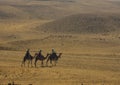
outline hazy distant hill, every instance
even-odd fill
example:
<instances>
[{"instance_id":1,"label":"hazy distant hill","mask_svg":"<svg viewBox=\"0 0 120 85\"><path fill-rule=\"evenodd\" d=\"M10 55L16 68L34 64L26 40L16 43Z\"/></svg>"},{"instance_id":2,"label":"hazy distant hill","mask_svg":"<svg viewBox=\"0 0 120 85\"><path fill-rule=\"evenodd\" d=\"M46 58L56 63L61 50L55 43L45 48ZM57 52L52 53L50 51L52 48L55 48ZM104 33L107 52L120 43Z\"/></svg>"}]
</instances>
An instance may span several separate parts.
<instances>
[{"instance_id":1,"label":"hazy distant hill","mask_svg":"<svg viewBox=\"0 0 120 85\"><path fill-rule=\"evenodd\" d=\"M66 2L67 1L63 2L65 1L53 0L0 0L0 19L54 19L59 18L66 15L69 15L70 11L68 10L66 10L63 8L61 6L65 6L61 4ZM60 6L59 5L60 2Z\"/></svg>"},{"instance_id":2,"label":"hazy distant hill","mask_svg":"<svg viewBox=\"0 0 120 85\"><path fill-rule=\"evenodd\" d=\"M120 1L119 0L115 1L111 0L102 0L98 1L94 0L0 0L0 19L31 19L55 19L70 15L81 13L102 13L119 13L120 5L119 6Z\"/></svg>"},{"instance_id":3,"label":"hazy distant hill","mask_svg":"<svg viewBox=\"0 0 120 85\"><path fill-rule=\"evenodd\" d=\"M57 20L56 20L52 22L50 22L39 27L36 29L41 29L46 32L54 32L69 33L104 33L109 32L120 31L119 29L120 25L120 16L119 14L111 15L106 15L100 14L102 15L98 14L100 15L90 14L79 14L70 16Z\"/></svg>"}]
</instances>

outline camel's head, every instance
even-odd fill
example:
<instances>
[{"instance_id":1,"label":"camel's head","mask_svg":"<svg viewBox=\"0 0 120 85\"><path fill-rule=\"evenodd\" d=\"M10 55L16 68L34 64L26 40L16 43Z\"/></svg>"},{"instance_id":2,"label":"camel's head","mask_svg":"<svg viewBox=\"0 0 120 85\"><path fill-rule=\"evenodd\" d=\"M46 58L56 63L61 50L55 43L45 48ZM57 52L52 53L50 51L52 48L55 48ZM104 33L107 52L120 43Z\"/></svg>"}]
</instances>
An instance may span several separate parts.
<instances>
[{"instance_id":1,"label":"camel's head","mask_svg":"<svg viewBox=\"0 0 120 85\"><path fill-rule=\"evenodd\" d=\"M47 52L47 56L50 56L52 54L48 53Z\"/></svg>"},{"instance_id":2,"label":"camel's head","mask_svg":"<svg viewBox=\"0 0 120 85\"><path fill-rule=\"evenodd\" d=\"M37 54L36 52L34 57L38 56L38 52Z\"/></svg>"},{"instance_id":3,"label":"camel's head","mask_svg":"<svg viewBox=\"0 0 120 85\"><path fill-rule=\"evenodd\" d=\"M59 53L59 58L61 58L62 53Z\"/></svg>"}]
</instances>

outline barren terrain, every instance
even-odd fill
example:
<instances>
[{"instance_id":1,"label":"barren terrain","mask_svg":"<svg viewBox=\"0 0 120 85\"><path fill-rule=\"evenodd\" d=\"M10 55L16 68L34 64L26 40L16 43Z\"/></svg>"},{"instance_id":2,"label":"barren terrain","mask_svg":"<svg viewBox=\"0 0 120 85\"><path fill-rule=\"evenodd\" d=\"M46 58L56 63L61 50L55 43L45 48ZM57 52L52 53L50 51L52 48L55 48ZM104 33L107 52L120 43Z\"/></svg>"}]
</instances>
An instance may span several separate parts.
<instances>
[{"instance_id":1,"label":"barren terrain","mask_svg":"<svg viewBox=\"0 0 120 85\"><path fill-rule=\"evenodd\" d=\"M0 85L6 85L14 81L15 84L28 85L67 85L65 84L72 85L120 85L120 10L119 12L120 6L120 0L61 0L0 0ZM40 61L37 62L37 68L34 67L34 59L33 62L33 67L28 67L26 62L26 67L21 67L21 63L26 51L29 47L31 55L33 55L41 49L43 54L45 57L47 53L51 53L51 49L54 48L57 53L63 53L56 66L52 66L49 62L47 67L45 59L43 68Z\"/></svg>"}]
</instances>

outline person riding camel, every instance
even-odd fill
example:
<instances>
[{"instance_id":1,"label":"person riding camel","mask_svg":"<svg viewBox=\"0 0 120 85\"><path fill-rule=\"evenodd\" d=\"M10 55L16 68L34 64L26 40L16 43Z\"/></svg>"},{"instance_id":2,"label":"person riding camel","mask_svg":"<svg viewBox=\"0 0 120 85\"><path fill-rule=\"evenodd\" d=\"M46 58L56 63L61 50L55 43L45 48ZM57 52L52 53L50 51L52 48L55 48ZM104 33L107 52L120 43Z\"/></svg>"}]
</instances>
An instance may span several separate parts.
<instances>
[{"instance_id":1,"label":"person riding camel","mask_svg":"<svg viewBox=\"0 0 120 85\"><path fill-rule=\"evenodd\" d=\"M57 55L54 49L52 49L52 55L57 56Z\"/></svg>"},{"instance_id":2,"label":"person riding camel","mask_svg":"<svg viewBox=\"0 0 120 85\"><path fill-rule=\"evenodd\" d=\"M29 48L26 52L25 56L30 57L30 51L29 53L30 49Z\"/></svg>"},{"instance_id":3,"label":"person riding camel","mask_svg":"<svg viewBox=\"0 0 120 85\"><path fill-rule=\"evenodd\" d=\"M39 56L43 54L42 53L41 54L42 50L40 50L38 54Z\"/></svg>"}]
</instances>

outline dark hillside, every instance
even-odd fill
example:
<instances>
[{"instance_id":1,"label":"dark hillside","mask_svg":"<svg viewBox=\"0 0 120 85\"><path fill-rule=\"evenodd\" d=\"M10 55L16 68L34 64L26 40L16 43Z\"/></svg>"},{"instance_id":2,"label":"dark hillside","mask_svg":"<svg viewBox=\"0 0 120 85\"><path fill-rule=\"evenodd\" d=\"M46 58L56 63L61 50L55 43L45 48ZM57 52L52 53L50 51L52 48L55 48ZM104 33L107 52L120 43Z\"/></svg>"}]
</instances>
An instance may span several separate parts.
<instances>
[{"instance_id":1,"label":"dark hillside","mask_svg":"<svg viewBox=\"0 0 120 85\"><path fill-rule=\"evenodd\" d=\"M50 22L39 27L36 29L42 29L43 31L54 32L69 33L103 33L110 32L119 31L120 25L120 15L116 14L118 15L103 15L87 14L79 14L70 16L57 20L56 20L52 22Z\"/></svg>"}]
</instances>

